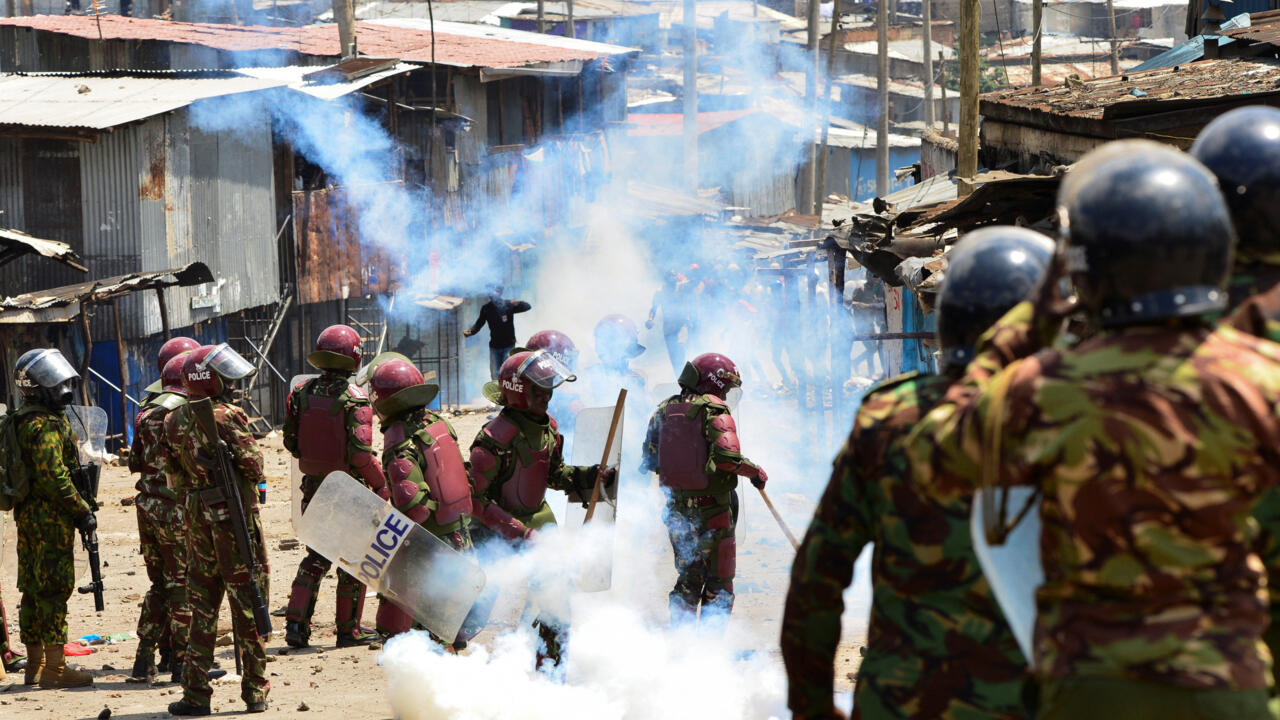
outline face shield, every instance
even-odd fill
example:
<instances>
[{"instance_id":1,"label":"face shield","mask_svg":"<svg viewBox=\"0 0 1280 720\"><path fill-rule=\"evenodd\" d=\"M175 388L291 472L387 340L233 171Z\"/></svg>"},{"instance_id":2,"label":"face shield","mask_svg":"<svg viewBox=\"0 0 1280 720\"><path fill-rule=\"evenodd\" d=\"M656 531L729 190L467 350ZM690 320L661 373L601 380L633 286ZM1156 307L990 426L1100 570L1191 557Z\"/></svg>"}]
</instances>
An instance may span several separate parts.
<instances>
[{"instance_id":1,"label":"face shield","mask_svg":"<svg viewBox=\"0 0 1280 720\"><path fill-rule=\"evenodd\" d=\"M44 349L37 351L31 351L20 358L15 370L15 378L18 386L31 388L39 387L51 390L65 384L74 385L74 380L78 378L78 373L58 349Z\"/></svg>"},{"instance_id":2,"label":"face shield","mask_svg":"<svg viewBox=\"0 0 1280 720\"><path fill-rule=\"evenodd\" d=\"M566 382L576 381L576 377L568 367L553 354L545 350L539 350L535 351L519 365L516 374L545 389L553 389Z\"/></svg>"},{"instance_id":3,"label":"face shield","mask_svg":"<svg viewBox=\"0 0 1280 720\"><path fill-rule=\"evenodd\" d=\"M226 343L222 343L216 346L197 367L201 370L211 369L224 379L231 381L239 380L252 375L255 371L253 366Z\"/></svg>"}]
</instances>

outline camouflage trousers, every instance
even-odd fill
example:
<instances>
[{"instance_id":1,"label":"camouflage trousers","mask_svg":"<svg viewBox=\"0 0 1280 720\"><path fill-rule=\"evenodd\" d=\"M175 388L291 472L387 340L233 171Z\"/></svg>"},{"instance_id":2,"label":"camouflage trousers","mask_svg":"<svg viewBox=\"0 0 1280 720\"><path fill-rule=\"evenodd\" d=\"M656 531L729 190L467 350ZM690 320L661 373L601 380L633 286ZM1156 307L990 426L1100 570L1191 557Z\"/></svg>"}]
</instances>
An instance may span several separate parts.
<instances>
[{"instance_id":1,"label":"camouflage trousers","mask_svg":"<svg viewBox=\"0 0 1280 720\"><path fill-rule=\"evenodd\" d=\"M70 518L58 513L48 502L30 498L15 509L15 518L17 526L18 588L22 593L19 611L20 640L27 645L57 645L67 641L67 604L75 586L74 548L75 530Z\"/></svg>"},{"instance_id":2,"label":"camouflage trousers","mask_svg":"<svg viewBox=\"0 0 1280 720\"><path fill-rule=\"evenodd\" d=\"M308 548L308 553L301 562L292 585L286 616L287 622L298 622L302 624L304 637L309 637L309 628L317 601L321 582L332 566L328 559ZM337 591L335 624L337 635L353 635L358 632L364 604L366 591L365 585L340 568L337 572ZM323 478L304 476L302 483L303 497L301 507L305 510Z\"/></svg>"},{"instance_id":3,"label":"camouflage trousers","mask_svg":"<svg viewBox=\"0 0 1280 720\"><path fill-rule=\"evenodd\" d=\"M192 615L182 681L185 702L202 707L209 707L212 693L208 675L212 665L219 607L225 592L229 603L235 644L241 655L243 666L240 697L247 703L264 701L269 691L266 669L265 639L258 634L254 623L249 569L239 557L228 509L224 502L208 507L197 493L191 493L186 500L188 555L187 577L189 600ZM255 510L249 513L249 528L261 571L257 580L264 598L269 598L267 562L260 517Z\"/></svg>"},{"instance_id":4,"label":"camouflage trousers","mask_svg":"<svg viewBox=\"0 0 1280 720\"><path fill-rule=\"evenodd\" d=\"M181 506L171 500L141 493L135 499L139 532L140 548L147 574L151 584L143 599L137 630L141 643L153 645L161 649L175 649L179 661L184 660L187 633L191 618L188 604L185 572L186 560L185 521Z\"/></svg>"},{"instance_id":5,"label":"camouflage trousers","mask_svg":"<svg viewBox=\"0 0 1280 720\"><path fill-rule=\"evenodd\" d=\"M896 652L878 651L873 634L857 674L852 718L863 720L905 720L982 718L986 720L1027 720L1035 714L1034 683L1028 674L1009 667L1004 654L989 646L971 649L969 653L959 652L957 647L942 648L958 651L944 658L928 657L909 647L899 647Z\"/></svg>"},{"instance_id":6,"label":"camouflage trousers","mask_svg":"<svg viewBox=\"0 0 1280 720\"><path fill-rule=\"evenodd\" d=\"M673 550L674 562L678 575L676 583L669 596L672 623L698 619L700 605L704 616L709 611L724 615L731 612L734 601L734 580L736 568L736 491L716 495L686 496L670 495L664 516Z\"/></svg>"},{"instance_id":7,"label":"camouflage trousers","mask_svg":"<svg viewBox=\"0 0 1280 720\"><path fill-rule=\"evenodd\" d=\"M1072 720L1089 717L1123 717L1127 720L1268 720L1274 717L1268 706L1268 695L1266 689L1246 690L1224 689L1193 689L1159 683L1114 678L1082 676L1046 681L1042 687L1038 720Z\"/></svg>"}]
</instances>

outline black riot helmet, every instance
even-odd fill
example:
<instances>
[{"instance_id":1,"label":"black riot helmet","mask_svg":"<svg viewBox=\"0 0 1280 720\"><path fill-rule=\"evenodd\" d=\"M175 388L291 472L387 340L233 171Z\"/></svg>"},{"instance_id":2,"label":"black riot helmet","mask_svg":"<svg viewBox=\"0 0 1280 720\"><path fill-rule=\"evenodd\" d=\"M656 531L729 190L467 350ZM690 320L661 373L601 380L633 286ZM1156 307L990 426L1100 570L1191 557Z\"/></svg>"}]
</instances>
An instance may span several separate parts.
<instances>
[{"instance_id":1,"label":"black riot helmet","mask_svg":"<svg viewBox=\"0 0 1280 720\"><path fill-rule=\"evenodd\" d=\"M59 350L51 348L36 348L28 351L20 356L14 368L14 382L26 402L42 403L56 409L61 409L71 404L74 398L74 391L79 377L76 371Z\"/></svg>"},{"instance_id":2,"label":"black riot helmet","mask_svg":"<svg viewBox=\"0 0 1280 720\"><path fill-rule=\"evenodd\" d=\"M1052 259L1053 243L1048 237L1026 228L1007 226L991 226L968 233L958 241L946 257L948 262L937 300L937 337L941 347L940 358L943 368L965 367L973 358L974 347L980 335L1014 306L1028 297L1041 280Z\"/></svg>"},{"instance_id":3,"label":"black riot helmet","mask_svg":"<svg viewBox=\"0 0 1280 720\"><path fill-rule=\"evenodd\" d=\"M1189 152L1217 177L1238 237L1237 261L1247 263L1265 262L1280 265L1280 109L1258 105L1235 109L1213 120L1198 135Z\"/></svg>"},{"instance_id":4,"label":"black riot helmet","mask_svg":"<svg viewBox=\"0 0 1280 720\"><path fill-rule=\"evenodd\" d=\"M1108 154L1103 162L1090 162L1091 153L1080 161L1085 173L1059 189L1058 210L1067 267L1082 309L1107 326L1144 323L1167 318L1199 316L1223 310L1227 296L1223 289L1231 264L1235 238L1227 208L1213 175L1194 158L1173 148L1132 141L1116 141L1133 145L1132 153L1108 145L1094 152Z\"/></svg>"}]
</instances>

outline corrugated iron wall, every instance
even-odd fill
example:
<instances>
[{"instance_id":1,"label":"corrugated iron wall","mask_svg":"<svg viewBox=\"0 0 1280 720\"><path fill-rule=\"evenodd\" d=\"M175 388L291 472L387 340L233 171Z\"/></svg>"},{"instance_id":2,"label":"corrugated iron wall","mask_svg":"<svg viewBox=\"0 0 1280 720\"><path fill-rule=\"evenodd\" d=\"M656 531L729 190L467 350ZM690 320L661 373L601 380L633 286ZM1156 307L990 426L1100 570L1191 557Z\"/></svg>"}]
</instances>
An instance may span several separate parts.
<instances>
[{"instance_id":1,"label":"corrugated iron wall","mask_svg":"<svg viewBox=\"0 0 1280 720\"><path fill-rule=\"evenodd\" d=\"M15 228L23 228L23 201L22 196L20 144L16 139L0 138L0 227Z\"/></svg>"}]
</instances>

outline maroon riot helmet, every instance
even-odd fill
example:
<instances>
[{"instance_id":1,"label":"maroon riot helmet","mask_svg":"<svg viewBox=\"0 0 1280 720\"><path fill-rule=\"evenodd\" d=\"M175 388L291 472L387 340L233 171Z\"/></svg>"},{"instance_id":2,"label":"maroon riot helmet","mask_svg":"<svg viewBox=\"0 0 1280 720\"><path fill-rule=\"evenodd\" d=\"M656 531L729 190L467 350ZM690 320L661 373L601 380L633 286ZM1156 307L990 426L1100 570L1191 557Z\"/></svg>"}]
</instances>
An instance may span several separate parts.
<instances>
[{"instance_id":1,"label":"maroon riot helmet","mask_svg":"<svg viewBox=\"0 0 1280 720\"><path fill-rule=\"evenodd\" d=\"M578 355L578 351L572 340L565 334L556 330L542 330L532 335L526 344L526 348L530 350L545 350L552 354L563 364L571 370L575 368Z\"/></svg>"},{"instance_id":2,"label":"maroon riot helmet","mask_svg":"<svg viewBox=\"0 0 1280 720\"><path fill-rule=\"evenodd\" d=\"M173 358L186 352L198 349L201 345L199 342L189 337L180 336L172 338L164 343L160 349L157 358L157 371L162 374L166 366Z\"/></svg>"},{"instance_id":3,"label":"maroon riot helmet","mask_svg":"<svg viewBox=\"0 0 1280 720\"><path fill-rule=\"evenodd\" d=\"M741 376L734 362L724 355L717 353L704 353L687 362L678 379L679 385L684 389L704 394L710 394L723 398L730 389L742 386Z\"/></svg>"},{"instance_id":4,"label":"maroon riot helmet","mask_svg":"<svg viewBox=\"0 0 1280 720\"><path fill-rule=\"evenodd\" d=\"M183 362L183 383L188 398L194 400L210 397L218 397L225 393L230 382L248 377L254 373L254 367L226 343L213 346L203 346L185 355Z\"/></svg>"},{"instance_id":5,"label":"maroon riot helmet","mask_svg":"<svg viewBox=\"0 0 1280 720\"><path fill-rule=\"evenodd\" d=\"M498 383L486 383L485 395L492 401L510 408L520 410L539 409L533 397L536 387L548 392L563 383L577 380L572 371L547 350L517 351L505 360L500 370ZM541 409L545 412L545 403Z\"/></svg>"},{"instance_id":6,"label":"maroon riot helmet","mask_svg":"<svg viewBox=\"0 0 1280 720\"><path fill-rule=\"evenodd\" d=\"M319 370L353 371L359 366L362 359L361 339L357 332L348 325L331 325L319 334L315 346L315 351L308 355L307 362Z\"/></svg>"},{"instance_id":7,"label":"maroon riot helmet","mask_svg":"<svg viewBox=\"0 0 1280 720\"><path fill-rule=\"evenodd\" d=\"M635 323L625 315L613 314L601 319L594 328L595 351L598 357L608 365L637 357L645 352L645 347L640 345L638 329Z\"/></svg>"},{"instance_id":8,"label":"maroon riot helmet","mask_svg":"<svg viewBox=\"0 0 1280 720\"><path fill-rule=\"evenodd\" d=\"M161 391L186 395L186 391L183 381L183 367L186 356L191 351L186 351L171 358L165 365L161 374Z\"/></svg>"},{"instance_id":9,"label":"maroon riot helmet","mask_svg":"<svg viewBox=\"0 0 1280 720\"><path fill-rule=\"evenodd\" d=\"M391 358L379 361L370 378L371 398L374 410L381 418L386 419L398 416L411 409L427 406L439 393L439 386L427 383L423 374L408 360L399 358Z\"/></svg>"}]
</instances>

